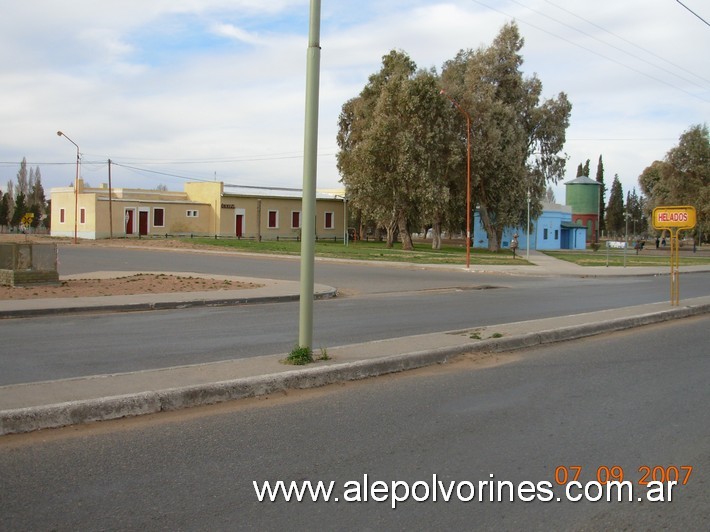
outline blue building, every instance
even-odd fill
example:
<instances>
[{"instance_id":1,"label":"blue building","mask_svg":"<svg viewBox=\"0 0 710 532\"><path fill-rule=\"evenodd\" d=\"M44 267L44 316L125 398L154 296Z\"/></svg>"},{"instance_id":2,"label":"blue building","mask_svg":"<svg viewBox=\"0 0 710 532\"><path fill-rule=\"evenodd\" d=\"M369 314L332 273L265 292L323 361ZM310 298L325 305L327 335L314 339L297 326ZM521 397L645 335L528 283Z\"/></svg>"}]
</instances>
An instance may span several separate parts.
<instances>
[{"instance_id":1,"label":"blue building","mask_svg":"<svg viewBox=\"0 0 710 532\"><path fill-rule=\"evenodd\" d=\"M539 218L530 222L530 250L559 250L563 249L582 250L586 249L586 227L572 222L572 207L564 205L543 202L543 212ZM500 248L509 248L514 233L518 233L519 253L527 248L527 237L526 227L506 228L503 232ZM488 240L486 232L481 222L479 213L477 210L474 214L473 227L473 246L477 248L488 248Z\"/></svg>"}]
</instances>

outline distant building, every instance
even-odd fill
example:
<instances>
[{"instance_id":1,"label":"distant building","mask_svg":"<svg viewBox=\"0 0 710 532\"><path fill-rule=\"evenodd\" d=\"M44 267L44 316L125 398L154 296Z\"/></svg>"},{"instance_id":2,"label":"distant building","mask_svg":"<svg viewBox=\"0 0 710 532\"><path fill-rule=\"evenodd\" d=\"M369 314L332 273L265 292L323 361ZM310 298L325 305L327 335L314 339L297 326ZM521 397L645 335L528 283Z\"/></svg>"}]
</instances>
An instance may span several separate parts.
<instances>
[{"instance_id":1,"label":"distant building","mask_svg":"<svg viewBox=\"0 0 710 532\"><path fill-rule=\"evenodd\" d=\"M566 204L572 208L572 222L587 228L587 242L598 241L599 233L599 219L600 197L602 184L585 176L582 176L565 183L566 191Z\"/></svg>"},{"instance_id":2,"label":"distant building","mask_svg":"<svg viewBox=\"0 0 710 532\"><path fill-rule=\"evenodd\" d=\"M78 239L100 239L112 237L129 237L168 235L220 236L264 240L293 239L299 238L302 224L302 190L296 189L238 186L215 182L187 182L183 192L139 189L113 188L109 197L109 188L105 184L98 188L85 187L83 181L79 178L76 199L73 187L55 188L51 190L52 225L51 236L73 237L75 228L75 206L77 211L76 228ZM344 201L332 194L318 193L316 203L316 238L321 239L337 240L344 238Z\"/></svg>"},{"instance_id":3,"label":"distant building","mask_svg":"<svg viewBox=\"0 0 710 532\"><path fill-rule=\"evenodd\" d=\"M542 202L543 211L539 218L531 221L530 238L530 250L586 249L586 239L587 231L585 227L573 223L572 208L568 206L544 202ZM519 253L527 249L527 228L522 226L517 228L506 228L503 232L500 248L509 248L514 233L518 233ZM479 248L488 248L488 237L477 210L474 215L473 246Z\"/></svg>"}]
</instances>

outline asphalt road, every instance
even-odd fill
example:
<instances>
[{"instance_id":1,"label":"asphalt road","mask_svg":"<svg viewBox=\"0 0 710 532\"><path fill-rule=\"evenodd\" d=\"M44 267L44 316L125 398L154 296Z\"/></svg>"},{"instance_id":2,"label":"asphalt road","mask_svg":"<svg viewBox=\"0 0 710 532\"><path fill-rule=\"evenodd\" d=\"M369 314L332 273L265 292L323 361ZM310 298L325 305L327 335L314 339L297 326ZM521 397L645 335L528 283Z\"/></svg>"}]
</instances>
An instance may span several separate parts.
<instances>
[{"instance_id":1,"label":"asphalt road","mask_svg":"<svg viewBox=\"0 0 710 532\"><path fill-rule=\"evenodd\" d=\"M326 262L318 264L317 281L343 289L346 296L314 304L314 348L326 348L373 340L579 313L668 300L668 277L614 278L528 278L457 271L428 270ZM272 304L135 313L79 315L0 321L0 333L4 346L19 346L0 350L0 385L173 366L288 352L298 339L298 303ZM61 248L61 274L104 269L188 271L282 278L297 277L298 262L289 260L189 253L91 248ZM684 294L707 295L710 291L710 273L684 275L682 289Z\"/></svg>"},{"instance_id":2,"label":"asphalt road","mask_svg":"<svg viewBox=\"0 0 710 532\"><path fill-rule=\"evenodd\" d=\"M448 365L317 390L148 417L0 438L0 504L3 529L10 530L531 530L702 530L709 521L710 424L707 341L708 320L706 316L478 360L464 360ZM392 500L369 502L345 502L346 481L364 482L365 474L371 487L374 481L430 482L434 474L443 484L492 480L552 484L553 500L478 502L408 500L391 509ZM634 487L632 502L568 502L554 475L560 465L572 474L572 466L582 467L579 482L593 481L604 467L618 466ZM341 502L258 502L252 481L335 481L334 494ZM647 492L638 482L646 470L658 466L667 471L693 466L688 482L672 489L672 502L638 502Z\"/></svg>"}]
</instances>

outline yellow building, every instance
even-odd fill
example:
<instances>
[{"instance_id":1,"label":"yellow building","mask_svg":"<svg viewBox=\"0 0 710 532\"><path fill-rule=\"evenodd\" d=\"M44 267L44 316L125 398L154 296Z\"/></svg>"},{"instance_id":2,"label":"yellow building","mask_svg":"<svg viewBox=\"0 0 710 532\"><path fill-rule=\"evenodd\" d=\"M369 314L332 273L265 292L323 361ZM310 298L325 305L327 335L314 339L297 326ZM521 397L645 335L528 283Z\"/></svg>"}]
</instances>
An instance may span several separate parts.
<instances>
[{"instance_id":1,"label":"yellow building","mask_svg":"<svg viewBox=\"0 0 710 532\"><path fill-rule=\"evenodd\" d=\"M302 191L298 189L237 186L216 182L186 182L184 192L137 189L113 188L110 195L108 185L97 188L84 187L83 180L79 179L76 194L73 187L55 188L51 190L51 236L74 237L75 231L78 238L95 239L114 237L163 236L182 236L186 235L231 237L261 240L299 239L302 220ZM316 238L320 240L341 240L345 237L344 226L345 204L341 197L327 193L318 193L316 203Z\"/></svg>"}]
</instances>

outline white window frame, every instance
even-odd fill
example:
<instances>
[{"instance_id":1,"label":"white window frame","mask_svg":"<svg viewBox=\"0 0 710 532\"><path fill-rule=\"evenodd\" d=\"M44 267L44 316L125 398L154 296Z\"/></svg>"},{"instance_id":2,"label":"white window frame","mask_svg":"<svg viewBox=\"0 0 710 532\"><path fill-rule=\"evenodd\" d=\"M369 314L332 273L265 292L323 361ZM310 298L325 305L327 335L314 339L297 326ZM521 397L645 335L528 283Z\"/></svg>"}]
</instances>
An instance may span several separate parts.
<instances>
[{"instance_id":1,"label":"white window frame","mask_svg":"<svg viewBox=\"0 0 710 532\"><path fill-rule=\"evenodd\" d=\"M152 212L153 216L151 221L153 227L165 227L165 208L159 207L154 207ZM155 214L158 210L162 211L162 224L160 225L155 224Z\"/></svg>"},{"instance_id":2,"label":"white window frame","mask_svg":"<svg viewBox=\"0 0 710 532\"><path fill-rule=\"evenodd\" d=\"M267 212L267 228L270 229L279 229L280 224L279 223L279 211L274 209L269 209ZM275 213L275 225L271 226L271 213Z\"/></svg>"},{"instance_id":3,"label":"white window frame","mask_svg":"<svg viewBox=\"0 0 710 532\"><path fill-rule=\"evenodd\" d=\"M334 230L335 228L335 212L333 211L325 211L324 214L324 229L329 230ZM330 221L331 223L329 227L328 223L328 215L330 215Z\"/></svg>"},{"instance_id":4,"label":"white window frame","mask_svg":"<svg viewBox=\"0 0 710 532\"><path fill-rule=\"evenodd\" d=\"M291 228L294 229L300 229L302 226L302 215L301 211L291 211ZM298 223L295 227L293 224L294 213L298 215Z\"/></svg>"}]
</instances>

